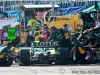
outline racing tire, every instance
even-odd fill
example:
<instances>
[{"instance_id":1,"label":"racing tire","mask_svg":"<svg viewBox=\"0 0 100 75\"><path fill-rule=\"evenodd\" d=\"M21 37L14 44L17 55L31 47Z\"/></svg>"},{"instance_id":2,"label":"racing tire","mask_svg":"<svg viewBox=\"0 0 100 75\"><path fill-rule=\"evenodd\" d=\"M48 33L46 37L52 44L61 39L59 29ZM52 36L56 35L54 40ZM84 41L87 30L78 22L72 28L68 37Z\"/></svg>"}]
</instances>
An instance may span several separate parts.
<instances>
[{"instance_id":1,"label":"racing tire","mask_svg":"<svg viewBox=\"0 0 100 75\"><path fill-rule=\"evenodd\" d=\"M9 58L9 62L12 66L13 62L13 58Z\"/></svg>"},{"instance_id":2,"label":"racing tire","mask_svg":"<svg viewBox=\"0 0 100 75\"><path fill-rule=\"evenodd\" d=\"M20 52L20 61L19 65L22 66L29 66L30 64L30 54L29 50L20 50L19 54Z\"/></svg>"},{"instance_id":3,"label":"racing tire","mask_svg":"<svg viewBox=\"0 0 100 75\"><path fill-rule=\"evenodd\" d=\"M86 60L91 62L93 58L93 53L91 49L89 48L85 48L87 54L86 59Z\"/></svg>"},{"instance_id":4,"label":"racing tire","mask_svg":"<svg viewBox=\"0 0 100 75\"><path fill-rule=\"evenodd\" d=\"M8 61L4 58L0 59L0 67L10 67L11 65L10 61Z\"/></svg>"},{"instance_id":5,"label":"racing tire","mask_svg":"<svg viewBox=\"0 0 100 75\"><path fill-rule=\"evenodd\" d=\"M69 61L69 52L68 48L60 48L60 49L59 53L60 51L59 59L59 65L68 65Z\"/></svg>"}]
</instances>

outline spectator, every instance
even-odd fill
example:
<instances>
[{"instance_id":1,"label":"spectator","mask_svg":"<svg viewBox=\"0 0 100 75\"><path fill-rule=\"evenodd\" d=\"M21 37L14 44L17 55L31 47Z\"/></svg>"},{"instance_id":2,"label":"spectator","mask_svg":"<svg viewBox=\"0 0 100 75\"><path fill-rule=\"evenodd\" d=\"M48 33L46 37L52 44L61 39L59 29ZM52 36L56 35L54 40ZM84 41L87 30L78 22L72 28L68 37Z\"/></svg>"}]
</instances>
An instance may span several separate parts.
<instances>
[{"instance_id":1,"label":"spectator","mask_svg":"<svg viewBox=\"0 0 100 75\"><path fill-rule=\"evenodd\" d=\"M17 36L20 36L20 23L18 22L16 22L13 27L16 28L17 32Z\"/></svg>"},{"instance_id":2,"label":"spectator","mask_svg":"<svg viewBox=\"0 0 100 75\"><path fill-rule=\"evenodd\" d=\"M83 15L81 11L79 14L79 15L81 19L82 19L84 24L83 29L83 31L90 28L92 25L92 27L95 26L95 22L93 18L91 16L90 18L90 13L84 14Z\"/></svg>"},{"instance_id":3,"label":"spectator","mask_svg":"<svg viewBox=\"0 0 100 75\"><path fill-rule=\"evenodd\" d=\"M95 22L96 26L100 26L100 22L99 11L97 11L96 21Z\"/></svg>"},{"instance_id":4,"label":"spectator","mask_svg":"<svg viewBox=\"0 0 100 75\"><path fill-rule=\"evenodd\" d=\"M46 42L46 41L50 35L49 29L47 25L48 24L44 24L43 29L44 27L43 36L43 41Z\"/></svg>"},{"instance_id":5,"label":"spectator","mask_svg":"<svg viewBox=\"0 0 100 75\"><path fill-rule=\"evenodd\" d=\"M37 21L36 18L31 16L29 21L27 25L27 26L31 26L33 28L31 29L36 29L37 25Z\"/></svg>"},{"instance_id":6,"label":"spectator","mask_svg":"<svg viewBox=\"0 0 100 75\"><path fill-rule=\"evenodd\" d=\"M35 30L30 27L32 26L28 26L29 36L30 34L33 38L34 36Z\"/></svg>"},{"instance_id":7,"label":"spectator","mask_svg":"<svg viewBox=\"0 0 100 75\"><path fill-rule=\"evenodd\" d=\"M1 46L1 42L2 32L2 27L0 27L0 44Z\"/></svg>"},{"instance_id":8,"label":"spectator","mask_svg":"<svg viewBox=\"0 0 100 75\"><path fill-rule=\"evenodd\" d=\"M24 25L24 19L22 17L21 25L25 26ZM25 25L26 27L28 23L25 19Z\"/></svg>"},{"instance_id":9,"label":"spectator","mask_svg":"<svg viewBox=\"0 0 100 75\"><path fill-rule=\"evenodd\" d=\"M5 27L4 28L1 35L2 35L1 40L1 44L3 44L3 41L8 41L8 29L9 28Z\"/></svg>"},{"instance_id":10,"label":"spectator","mask_svg":"<svg viewBox=\"0 0 100 75\"><path fill-rule=\"evenodd\" d=\"M79 18L83 20L83 22L85 22L85 18L87 17L84 16L86 15L81 12L79 12Z\"/></svg>"}]
</instances>

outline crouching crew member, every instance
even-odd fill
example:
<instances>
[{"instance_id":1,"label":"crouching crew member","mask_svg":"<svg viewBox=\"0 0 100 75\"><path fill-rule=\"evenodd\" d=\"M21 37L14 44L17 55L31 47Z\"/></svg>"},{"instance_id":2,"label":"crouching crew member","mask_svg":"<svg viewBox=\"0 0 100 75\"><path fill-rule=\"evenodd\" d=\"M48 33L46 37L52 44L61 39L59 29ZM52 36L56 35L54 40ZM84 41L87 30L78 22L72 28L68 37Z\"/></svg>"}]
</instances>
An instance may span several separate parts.
<instances>
[{"instance_id":1,"label":"crouching crew member","mask_svg":"<svg viewBox=\"0 0 100 75\"><path fill-rule=\"evenodd\" d=\"M73 54L75 52L76 57L75 64L84 64L85 62L86 55L86 51L84 49L83 45L81 45L81 44L77 39L76 37L73 37L72 40L74 44L74 46L70 52L70 54Z\"/></svg>"},{"instance_id":2,"label":"crouching crew member","mask_svg":"<svg viewBox=\"0 0 100 75\"><path fill-rule=\"evenodd\" d=\"M13 60L11 61L9 60L15 58L16 57L13 53L11 49L10 51L11 47L13 47L12 43L8 43L7 47L6 47L0 51L0 66L8 66L12 65Z\"/></svg>"}]
</instances>

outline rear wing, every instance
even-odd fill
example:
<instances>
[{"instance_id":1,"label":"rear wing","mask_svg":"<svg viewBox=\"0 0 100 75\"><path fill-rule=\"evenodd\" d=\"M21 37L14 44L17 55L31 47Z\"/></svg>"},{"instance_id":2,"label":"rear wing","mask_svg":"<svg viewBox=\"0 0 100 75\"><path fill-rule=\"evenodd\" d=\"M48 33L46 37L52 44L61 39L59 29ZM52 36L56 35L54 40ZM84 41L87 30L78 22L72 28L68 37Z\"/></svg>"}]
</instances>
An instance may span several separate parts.
<instances>
[{"instance_id":1,"label":"rear wing","mask_svg":"<svg viewBox=\"0 0 100 75\"><path fill-rule=\"evenodd\" d=\"M60 47L60 42L31 42L31 48L49 48Z\"/></svg>"}]
</instances>

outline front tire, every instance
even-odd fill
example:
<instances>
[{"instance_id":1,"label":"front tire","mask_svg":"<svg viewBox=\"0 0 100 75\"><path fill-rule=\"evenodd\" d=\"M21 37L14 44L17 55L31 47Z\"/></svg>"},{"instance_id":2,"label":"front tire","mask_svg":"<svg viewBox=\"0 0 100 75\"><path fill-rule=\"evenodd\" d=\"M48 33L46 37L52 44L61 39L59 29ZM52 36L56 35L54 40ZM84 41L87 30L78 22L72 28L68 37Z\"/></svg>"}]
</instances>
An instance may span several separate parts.
<instances>
[{"instance_id":1,"label":"front tire","mask_svg":"<svg viewBox=\"0 0 100 75\"><path fill-rule=\"evenodd\" d=\"M69 52L68 48L60 48L60 49L59 53L60 51L59 59L59 65L68 65L69 61Z\"/></svg>"},{"instance_id":2,"label":"front tire","mask_svg":"<svg viewBox=\"0 0 100 75\"><path fill-rule=\"evenodd\" d=\"M30 54L29 50L20 50L20 61L19 65L22 66L29 66L30 64Z\"/></svg>"}]
</instances>

